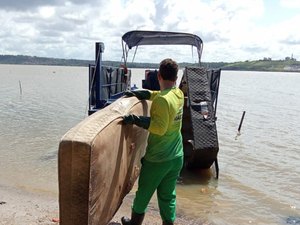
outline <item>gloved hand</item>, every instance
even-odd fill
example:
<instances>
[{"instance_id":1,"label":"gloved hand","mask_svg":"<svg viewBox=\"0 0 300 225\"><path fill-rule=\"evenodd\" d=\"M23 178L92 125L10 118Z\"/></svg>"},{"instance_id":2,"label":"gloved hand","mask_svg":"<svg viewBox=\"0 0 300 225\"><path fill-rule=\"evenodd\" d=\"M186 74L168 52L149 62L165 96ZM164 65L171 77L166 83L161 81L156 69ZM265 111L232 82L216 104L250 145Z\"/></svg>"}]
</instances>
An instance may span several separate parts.
<instances>
[{"instance_id":1,"label":"gloved hand","mask_svg":"<svg viewBox=\"0 0 300 225\"><path fill-rule=\"evenodd\" d=\"M124 94L125 96L130 97L134 96L138 98L140 100L146 100L150 99L151 95L151 92L147 90L136 90L134 91L125 91Z\"/></svg>"},{"instance_id":2,"label":"gloved hand","mask_svg":"<svg viewBox=\"0 0 300 225\"><path fill-rule=\"evenodd\" d=\"M123 117L123 123L126 124L134 124L145 129L148 129L150 125L151 118L149 117L141 116L137 116L133 114L129 114L124 116Z\"/></svg>"}]
</instances>

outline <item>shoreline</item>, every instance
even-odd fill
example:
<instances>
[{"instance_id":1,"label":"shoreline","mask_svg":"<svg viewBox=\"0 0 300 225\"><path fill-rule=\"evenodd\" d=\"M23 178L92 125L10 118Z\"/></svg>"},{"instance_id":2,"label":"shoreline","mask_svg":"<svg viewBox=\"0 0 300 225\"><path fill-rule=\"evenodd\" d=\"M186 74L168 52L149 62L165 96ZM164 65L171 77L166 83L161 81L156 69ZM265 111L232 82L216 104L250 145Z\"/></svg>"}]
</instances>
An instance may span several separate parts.
<instances>
[{"instance_id":1,"label":"shoreline","mask_svg":"<svg viewBox=\"0 0 300 225\"><path fill-rule=\"evenodd\" d=\"M12 187L4 186L0 185L0 225L18 225L22 224L39 225L58 225L60 222L53 222L53 219L59 218L58 194L57 196L44 193L34 193ZM131 213L131 205L135 194L131 191L123 200L122 204L114 216L109 224L112 225L116 225L121 224L121 217L124 216L130 217ZM147 213L146 213L143 225L161 225L162 223L156 201L151 200L149 204ZM209 223L201 221L197 219L188 218L184 215L177 214L175 225L198 225L202 224L209 225Z\"/></svg>"}]
</instances>

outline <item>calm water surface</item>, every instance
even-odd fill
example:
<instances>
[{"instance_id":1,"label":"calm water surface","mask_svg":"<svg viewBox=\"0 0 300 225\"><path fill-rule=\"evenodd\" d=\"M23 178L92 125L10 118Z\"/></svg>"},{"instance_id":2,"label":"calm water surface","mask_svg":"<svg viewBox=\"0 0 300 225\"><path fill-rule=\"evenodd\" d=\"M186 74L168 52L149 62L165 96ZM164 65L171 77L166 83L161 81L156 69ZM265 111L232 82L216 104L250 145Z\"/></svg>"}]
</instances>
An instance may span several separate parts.
<instances>
[{"instance_id":1,"label":"calm water surface","mask_svg":"<svg viewBox=\"0 0 300 225\"><path fill-rule=\"evenodd\" d=\"M217 122L220 148L219 156L220 176L219 180L215 180L211 174L203 173L200 179L192 174L184 175L182 184L178 185L178 213L187 215L194 218L198 218L199 223L223 225L228 224L300 224L300 118L300 73L247 72L223 71L221 79L217 113L218 118ZM57 194L57 152L59 140L68 130L86 117L88 100L88 68L78 67L28 66L14 65L0 65L0 185L13 186L32 191L44 192ZM132 82L141 87L140 79L143 75L142 70L134 70ZM243 110L246 114L240 136L235 140L238 126Z\"/></svg>"}]
</instances>

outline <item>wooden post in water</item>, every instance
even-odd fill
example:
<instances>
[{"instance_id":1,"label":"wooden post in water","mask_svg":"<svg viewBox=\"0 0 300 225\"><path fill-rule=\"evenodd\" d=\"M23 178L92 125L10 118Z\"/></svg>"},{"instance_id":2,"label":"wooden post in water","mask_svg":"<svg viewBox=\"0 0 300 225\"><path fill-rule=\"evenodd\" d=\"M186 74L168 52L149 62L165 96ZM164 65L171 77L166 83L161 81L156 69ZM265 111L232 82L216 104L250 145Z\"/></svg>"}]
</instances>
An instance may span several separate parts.
<instances>
[{"instance_id":1,"label":"wooden post in water","mask_svg":"<svg viewBox=\"0 0 300 225\"><path fill-rule=\"evenodd\" d=\"M22 95L22 87L20 79L19 82L20 95Z\"/></svg>"},{"instance_id":2,"label":"wooden post in water","mask_svg":"<svg viewBox=\"0 0 300 225\"><path fill-rule=\"evenodd\" d=\"M240 131L241 129L244 118L246 111L243 111L243 112L240 122L238 129L237 136L236 134L235 140L237 140L237 137L241 135Z\"/></svg>"}]
</instances>

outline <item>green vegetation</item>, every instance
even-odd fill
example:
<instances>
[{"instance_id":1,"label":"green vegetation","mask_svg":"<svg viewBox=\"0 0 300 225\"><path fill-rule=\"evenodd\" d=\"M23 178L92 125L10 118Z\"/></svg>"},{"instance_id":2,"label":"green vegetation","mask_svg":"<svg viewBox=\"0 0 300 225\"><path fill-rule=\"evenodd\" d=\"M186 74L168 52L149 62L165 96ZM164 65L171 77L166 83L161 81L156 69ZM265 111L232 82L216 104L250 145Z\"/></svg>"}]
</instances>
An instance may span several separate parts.
<instances>
[{"instance_id":1,"label":"green vegetation","mask_svg":"<svg viewBox=\"0 0 300 225\"><path fill-rule=\"evenodd\" d=\"M228 70L237 70L258 71L281 71L300 72L300 62L293 59L287 59L283 60L263 60L251 61L239 62L231 63L224 65L223 69Z\"/></svg>"},{"instance_id":2,"label":"green vegetation","mask_svg":"<svg viewBox=\"0 0 300 225\"><path fill-rule=\"evenodd\" d=\"M67 66L88 66L90 62L91 63L95 63L92 61L85 60L67 59L50 58L42 57L31 56L19 55L15 56L11 55L0 55L0 64L14 64L33 65L48 65Z\"/></svg>"},{"instance_id":3,"label":"green vegetation","mask_svg":"<svg viewBox=\"0 0 300 225\"><path fill-rule=\"evenodd\" d=\"M209 68L220 68L223 70L230 70L253 71L274 71L278 72L282 71L295 72L300 72L300 62L293 58L287 57L283 60L273 60L269 58L265 58L261 60L229 63L223 62L204 62L200 65ZM0 55L0 64L13 64L36 65L47 65L70 66L81 66L86 67L90 64L94 64L94 60L63 59L40 57L19 55L15 56L9 55ZM126 65L130 68L158 68L158 64L154 63L129 63ZM122 63L115 61L104 61L103 64L109 66L118 67ZM185 63L179 63L180 67L191 66L197 66L197 64Z\"/></svg>"}]
</instances>

